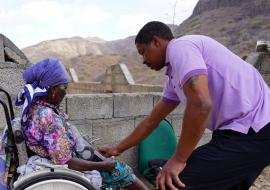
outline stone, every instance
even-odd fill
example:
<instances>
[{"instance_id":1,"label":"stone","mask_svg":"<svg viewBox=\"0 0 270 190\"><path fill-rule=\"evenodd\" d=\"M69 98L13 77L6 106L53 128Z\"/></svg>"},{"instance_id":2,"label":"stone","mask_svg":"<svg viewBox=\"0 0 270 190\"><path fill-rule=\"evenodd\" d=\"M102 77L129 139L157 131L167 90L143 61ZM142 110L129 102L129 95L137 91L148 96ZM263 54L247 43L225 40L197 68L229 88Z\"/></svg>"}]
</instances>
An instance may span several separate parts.
<instances>
[{"instance_id":1,"label":"stone","mask_svg":"<svg viewBox=\"0 0 270 190\"><path fill-rule=\"evenodd\" d=\"M130 134L134 129L134 119L131 119L126 118L122 119L111 119L97 120L92 122L93 132L93 136L96 138L100 138L100 140L95 142L96 147L97 146L111 146L116 144L122 140Z\"/></svg>"},{"instance_id":2,"label":"stone","mask_svg":"<svg viewBox=\"0 0 270 190\"><path fill-rule=\"evenodd\" d=\"M183 116L181 115L176 116L178 115L174 116L172 116L171 119L171 123L173 126L176 136L179 137L181 133L182 128Z\"/></svg>"},{"instance_id":3,"label":"stone","mask_svg":"<svg viewBox=\"0 0 270 190\"><path fill-rule=\"evenodd\" d=\"M118 94L114 94L114 111L113 116L116 117L127 117L131 116L135 117L140 116L149 115L153 107L153 95L149 94L138 93L124 94L120 93Z\"/></svg>"},{"instance_id":4,"label":"stone","mask_svg":"<svg viewBox=\"0 0 270 190\"><path fill-rule=\"evenodd\" d=\"M87 120L89 121L85 121L81 122L83 121L78 122L74 121L70 121L69 123L75 126L79 131L84 138L89 142L90 142L94 139L96 138L93 138L93 134L92 131L93 133L92 126L92 121Z\"/></svg>"},{"instance_id":5,"label":"stone","mask_svg":"<svg viewBox=\"0 0 270 190\"><path fill-rule=\"evenodd\" d=\"M133 147L126 151L124 153L117 157L117 159L118 159L123 162L129 165L133 170L137 171L138 169L138 164L137 166L138 160L138 146L134 146L136 147Z\"/></svg>"},{"instance_id":6,"label":"stone","mask_svg":"<svg viewBox=\"0 0 270 190\"><path fill-rule=\"evenodd\" d=\"M20 64L26 64L29 62L25 59L22 59L18 54L9 48L7 47L5 47L4 50L4 52L7 58L15 63Z\"/></svg>"},{"instance_id":7,"label":"stone","mask_svg":"<svg viewBox=\"0 0 270 190\"><path fill-rule=\"evenodd\" d=\"M78 120L93 119L112 118L113 112L113 100L112 95L98 94L79 94L77 95L67 95L67 113L69 116L71 121L72 120Z\"/></svg>"},{"instance_id":8,"label":"stone","mask_svg":"<svg viewBox=\"0 0 270 190\"><path fill-rule=\"evenodd\" d=\"M10 49L20 57L20 58L25 60L27 64L28 62L29 64L29 61L23 52L10 40L6 37L4 35L0 34L1 37L2 35L3 39L4 48L6 48L6 47Z\"/></svg>"},{"instance_id":9,"label":"stone","mask_svg":"<svg viewBox=\"0 0 270 190\"><path fill-rule=\"evenodd\" d=\"M4 62L5 61L4 50L4 40L3 42L4 38L3 40L3 35L0 34L0 62Z\"/></svg>"},{"instance_id":10,"label":"stone","mask_svg":"<svg viewBox=\"0 0 270 190\"><path fill-rule=\"evenodd\" d=\"M69 68L69 72L71 76L73 82L77 83L78 81L79 83L79 80L76 72L74 68Z\"/></svg>"},{"instance_id":11,"label":"stone","mask_svg":"<svg viewBox=\"0 0 270 190\"><path fill-rule=\"evenodd\" d=\"M185 104L181 103L175 108L175 110L169 114L172 115L183 115L184 113L185 108ZM154 106L162 97L162 93L155 93L154 100Z\"/></svg>"}]
</instances>

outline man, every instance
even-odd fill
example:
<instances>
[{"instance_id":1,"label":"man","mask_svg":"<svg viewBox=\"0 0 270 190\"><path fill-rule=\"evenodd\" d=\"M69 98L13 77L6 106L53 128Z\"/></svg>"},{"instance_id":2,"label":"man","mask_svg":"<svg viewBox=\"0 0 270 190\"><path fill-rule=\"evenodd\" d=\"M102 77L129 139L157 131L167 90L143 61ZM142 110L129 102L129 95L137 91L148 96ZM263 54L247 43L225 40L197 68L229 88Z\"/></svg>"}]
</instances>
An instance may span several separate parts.
<instances>
[{"instance_id":1,"label":"man","mask_svg":"<svg viewBox=\"0 0 270 190\"><path fill-rule=\"evenodd\" d=\"M270 90L257 70L215 40L205 36L195 35L185 36L175 39L167 26L160 22L154 21L148 23L141 29L136 37L135 41L138 52L143 56L143 63L152 69L157 70L167 67L168 80L164 88L162 99L157 103L148 117L144 119L132 133L115 147L111 148L101 148L100 150L107 155L118 155L129 148L135 145L145 138L157 127L159 122L175 109L179 103L186 103L181 134L176 152L166 164L157 177L157 188L162 190L169 189L174 190L178 189L201 190L233 190L238 189L247 190L266 165L270 164L270 123ZM213 131L213 136L210 142L196 149L195 148L202 136L206 127Z\"/></svg>"}]
</instances>

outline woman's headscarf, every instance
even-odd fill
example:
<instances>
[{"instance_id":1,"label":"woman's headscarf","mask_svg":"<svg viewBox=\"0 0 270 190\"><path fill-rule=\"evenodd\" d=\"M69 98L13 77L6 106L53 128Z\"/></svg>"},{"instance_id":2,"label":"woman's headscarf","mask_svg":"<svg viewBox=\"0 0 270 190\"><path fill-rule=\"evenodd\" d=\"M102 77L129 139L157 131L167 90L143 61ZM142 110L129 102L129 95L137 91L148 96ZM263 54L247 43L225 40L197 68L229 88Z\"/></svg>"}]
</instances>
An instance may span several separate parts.
<instances>
[{"instance_id":1,"label":"woman's headscarf","mask_svg":"<svg viewBox=\"0 0 270 190\"><path fill-rule=\"evenodd\" d=\"M30 108L32 102L36 97L47 96L49 87L54 86L61 84L65 84L69 82L70 82L70 78L65 68L61 62L57 59L53 58L48 58L36 63L32 65L24 71L23 76L23 78L26 82L21 93L19 93L16 101L16 105L19 106L23 105L22 121L22 125L26 120L26 115L28 112Z\"/></svg>"}]
</instances>

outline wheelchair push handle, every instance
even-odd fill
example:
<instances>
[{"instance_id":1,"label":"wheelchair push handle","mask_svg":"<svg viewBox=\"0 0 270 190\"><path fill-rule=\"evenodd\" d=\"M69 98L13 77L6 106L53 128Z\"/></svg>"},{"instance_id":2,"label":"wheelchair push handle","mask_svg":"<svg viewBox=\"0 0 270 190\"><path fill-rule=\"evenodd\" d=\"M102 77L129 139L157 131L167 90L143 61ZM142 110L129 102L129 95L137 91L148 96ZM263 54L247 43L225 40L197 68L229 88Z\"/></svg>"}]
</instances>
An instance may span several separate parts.
<instances>
[{"instance_id":1,"label":"wheelchair push handle","mask_svg":"<svg viewBox=\"0 0 270 190\"><path fill-rule=\"evenodd\" d=\"M0 92L3 92L6 96L8 101L9 109L9 113L12 121L15 117L14 110L13 111L12 101L10 96L8 92L0 88Z\"/></svg>"}]
</instances>

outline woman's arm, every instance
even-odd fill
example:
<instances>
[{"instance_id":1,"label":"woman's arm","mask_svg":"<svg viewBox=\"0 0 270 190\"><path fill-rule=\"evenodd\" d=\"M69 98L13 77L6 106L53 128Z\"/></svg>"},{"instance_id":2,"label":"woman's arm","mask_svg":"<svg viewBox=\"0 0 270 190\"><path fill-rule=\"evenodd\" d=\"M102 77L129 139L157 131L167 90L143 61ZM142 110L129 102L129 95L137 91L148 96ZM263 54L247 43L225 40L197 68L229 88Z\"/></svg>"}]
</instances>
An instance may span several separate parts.
<instances>
[{"instance_id":1,"label":"woman's arm","mask_svg":"<svg viewBox=\"0 0 270 190\"><path fill-rule=\"evenodd\" d=\"M98 162L94 162L81 159L77 158L72 158L66 163L68 164L68 168L79 171L88 171L92 170L105 171L112 171L115 167L115 161L111 159L107 159L106 161Z\"/></svg>"}]
</instances>

